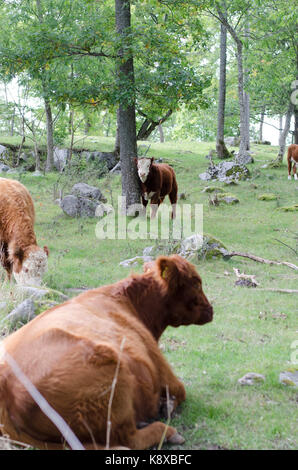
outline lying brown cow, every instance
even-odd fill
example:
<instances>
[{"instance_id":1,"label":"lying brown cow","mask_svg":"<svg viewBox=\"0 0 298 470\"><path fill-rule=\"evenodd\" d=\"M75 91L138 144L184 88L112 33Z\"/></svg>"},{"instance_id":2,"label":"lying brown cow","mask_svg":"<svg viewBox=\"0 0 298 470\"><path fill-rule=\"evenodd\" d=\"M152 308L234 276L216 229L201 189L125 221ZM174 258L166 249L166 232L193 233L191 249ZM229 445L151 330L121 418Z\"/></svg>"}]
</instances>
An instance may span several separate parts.
<instances>
[{"instance_id":1,"label":"lying brown cow","mask_svg":"<svg viewBox=\"0 0 298 470\"><path fill-rule=\"evenodd\" d=\"M168 325L176 327L191 324L202 325L212 320L213 310L203 292L201 280L194 267L178 255L159 257L156 262L145 265L145 273L131 276L114 284L88 291L61 305L46 311L4 340L2 350L6 350L52 407L64 418L85 448L103 448L106 444L107 419L113 378L118 377L112 402L110 446L123 446L134 449L146 449L159 443L165 430L167 442L181 442L181 438L174 428L159 421L154 422L138 430L140 424L157 418L160 405L165 399L167 390L173 398L175 407L185 400L185 390L183 384L177 379L160 351L157 341ZM28 443L40 448L58 448L63 446L61 435L56 428L42 412L15 376L2 353L0 363L0 430L14 439Z\"/></svg>"},{"instance_id":2,"label":"lying brown cow","mask_svg":"<svg viewBox=\"0 0 298 470\"><path fill-rule=\"evenodd\" d=\"M34 229L35 215L33 201L28 191L22 184L17 181L3 178L0 178L0 262L6 271L10 280L12 272L18 284L38 285L41 284L42 278L47 268L47 257L49 252L47 247L41 248L37 245Z\"/></svg>"}]
</instances>

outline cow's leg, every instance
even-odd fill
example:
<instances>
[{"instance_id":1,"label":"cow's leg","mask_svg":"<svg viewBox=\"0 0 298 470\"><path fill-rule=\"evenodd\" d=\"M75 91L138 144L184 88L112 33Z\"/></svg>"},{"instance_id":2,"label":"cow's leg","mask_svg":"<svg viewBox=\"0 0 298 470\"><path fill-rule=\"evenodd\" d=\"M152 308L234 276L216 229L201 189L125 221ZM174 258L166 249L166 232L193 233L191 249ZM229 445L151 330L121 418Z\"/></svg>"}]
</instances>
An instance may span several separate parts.
<instances>
[{"instance_id":1,"label":"cow's leg","mask_svg":"<svg viewBox=\"0 0 298 470\"><path fill-rule=\"evenodd\" d=\"M297 180L297 176L296 169L297 165L295 162L293 165L293 171L294 179Z\"/></svg>"},{"instance_id":2,"label":"cow's leg","mask_svg":"<svg viewBox=\"0 0 298 470\"><path fill-rule=\"evenodd\" d=\"M0 261L3 267L6 271L9 280L9 282L11 278L13 265L9 259L8 248L6 243L2 243L0 246Z\"/></svg>"},{"instance_id":3,"label":"cow's leg","mask_svg":"<svg viewBox=\"0 0 298 470\"><path fill-rule=\"evenodd\" d=\"M169 193L169 197L172 207L172 218L173 220L176 216L176 207L178 195L178 189L176 181L175 182L174 180L173 185L171 192Z\"/></svg>"},{"instance_id":4,"label":"cow's leg","mask_svg":"<svg viewBox=\"0 0 298 470\"><path fill-rule=\"evenodd\" d=\"M291 177L291 171L292 165L291 158L288 158L288 178L290 181Z\"/></svg>"},{"instance_id":5,"label":"cow's leg","mask_svg":"<svg viewBox=\"0 0 298 470\"><path fill-rule=\"evenodd\" d=\"M156 215L158 208L161 202L160 194L159 193L155 193L153 197L151 199L151 219L154 219Z\"/></svg>"},{"instance_id":6,"label":"cow's leg","mask_svg":"<svg viewBox=\"0 0 298 470\"><path fill-rule=\"evenodd\" d=\"M148 203L148 199L145 199L143 195L142 196L142 201L143 209L142 216L146 216L146 210Z\"/></svg>"},{"instance_id":7,"label":"cow's leg","mask_svg":"<svg viewBox=\"0 0 298 470\"><path fill-rule=\"evenodd\" d=\"M136 431L129 439L128 444L128 448L141 450L150 448L161 443L161 442L165 433L165 442L176 444L182 444L184 441L183 437L177 433L176 429L161 422L157 421L141 429L136 430Z\"/></svg>"}]
</instances>

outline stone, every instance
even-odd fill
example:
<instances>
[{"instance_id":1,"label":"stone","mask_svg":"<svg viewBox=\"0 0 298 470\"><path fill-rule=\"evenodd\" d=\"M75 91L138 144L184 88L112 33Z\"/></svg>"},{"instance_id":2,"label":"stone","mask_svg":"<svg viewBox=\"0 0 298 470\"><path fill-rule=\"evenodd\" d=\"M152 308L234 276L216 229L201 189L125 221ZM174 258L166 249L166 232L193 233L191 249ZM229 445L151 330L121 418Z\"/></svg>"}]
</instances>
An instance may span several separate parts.
<instances>
[{"instance_id":1,"label":"stone","mask_svg":"<svg viewBox=\"0 0 298 470\"><path fill-rule=\"evenodd\" d=\"M98 206L98 202L96 202L90 199L81 197L79 199L79 214L77 214L81 217L95 217L96 211Z\"/></svg>"},{"instance_id":2,"label":"stone","mask_svg":"<svg viewBox=\"0 0 298 470\"><path fill-rule=\"evenodd\" d=\"M267 194L262 194L257 197L258 200L267 201L277 200L278 199L277 195L276 195L272 193L265 193Z\"/></svg>"},{"instance_id":3,"label":"stone","mask_svg":"<svg viewBox=\"0 0 298 470\"><path fill-rule=\"evenodd\" d=\"M8 172L10 169L11 168L7 165L2 163L0 163L0 173Z\"/></svg>"},{"instance_id":4,"label":"stone","mask_svg":"<svg viewBox=\"0 0 298 470\"><path fill-rule=\"evenodd\" d=\"M242 378L238 379L238 383L242 385L250 385L248 386L255 385L261 383L262 383L265 381L265 377L261 374L252 372L245 374Z\"/></svg>"},{"instance_id":5,"label":"stone","mask_svg":"<svg viewBox=\"0 0 298 470\"><path fill-rule=\"evenodd\" d=\"M53 157L54 159L54 165L57 170L61 172L63 171L66 165L68 156L69 154L69 150L67 149L61 149L57 147L54 147Z\"/></svg>"},{"instance_id":6,"label":"stone","mask_svg":"<svg viewBox=\"0 0 298 470\"><path fill-rule=\"evenodd\" d=\"M232 136L231 137L227 137L224 139L224 143L227 145L234 146L239 146L240 144L240 137L236 137Z\"/></svg>"},{"instance_id":7,"label":"stone","mask_svg":"<svg viewBox=\"0 0 298 470\"><path fill-rule=\"evenodd\" d=\"M294 212L298 211L298 204L294 204L293 206L285 206L278 208L280 211L287 212Z\"/></svg>"},{"instance_id":8,"label":"stone","mask_svg":"<svg viewBox=\"0 0 298 470\"><path fill-rule=\"evenodd\" d=\"M4 146L0 144L0 159L2 159L2 160L8 156L8 151L7 147Z\"/></svg>"},{"instance_id":9,"label":"stone","mask_svg":"<svg viewBox=\"0 0 298 470\"><path fill-rule=\"evenodd\" d=\"M71 190L71 194L75 196L89 198L98 201L102 199L102 194L100 190L97 187L91 186L85 183L78 183L73 186Z\"/></svg>"},{"instance_id":10,"label":"stone","mask_svg":"<svg viewBox=\"0 0 298 470\"><path fill-rule=\"evenodd\" d=\"M244 165L239 164L234 161L223 161L215 165L215 164L211 163L206 172L199 175L200 179L207 181L214 179L221 181L225 183L229 183L232 181L236 181L243 180L247 179L250 175L248 168Z\"/></svg>"},{"instance_id":11,"label":"stone","mask_svg":"<svg viewBox=\"0 0 298 470\"><path fill-rule=\"evenodd\" d=\"M32 299L40 299L44 297L48 294L48 291L44 289L37 288L29 286L18 286L17 289L20 292L25 296Z\"/></svg>"},{"instance_id":12,"label":"stone","mask_svg":"<svg viewBox=\"0 0 298 470\"><path fill-rule=\"evenodd\" d=\"M24 323L29 321L34 318L35 314L35 305L32 299L29 298L20 303L16 308L11 311L9 315L7 315L6 319L10 322L15 324L16 322L20 321Z\"/></svg>"},{"instance_id":13,"label":"stone","mask_svg":"<svg viewBox=\"0 0 298 470\"><path fill-rule=\"evenodd\" d=\"M290 370L281 372L279 376L279 382L284 385L296 388L298 387L298 369L296 370Z\"/></svg>"},{"instance_id":14,"label":"stone","mask_svg":"<svg viewBox=\"0 0 298 470\"><path fill-rule=\"evenodd\" d=\"M39 177L43 177L44 175L41 171L37 170L36 169L33 173L32 171L32 176Z\"/></svg>"},{"instance_id":15,"label":"stone","mask_svg":"<svg viewBox=\"0 0 298 470\"><path fill-rule=\"evenodd\" d=\"M0 302L0 313L6 309L7 305L7 303L5 302Z\"/></svg>"},{"instance_id":16,"label":"stone","mask_svg":"<svg viewBox=\"0 0 298 470\"><path fill-rule=\"evenodd\" d=\"M189 260L194 262L203 259L211 259L222 256L226 252L226 248L223 243L212 236L208 234L194 234L187 238L182 241L180 247L176 249L176 253L185 258Z\"/></svg>"},{"instance_id":17,"label":"stone","mask_svg":"<svg viewBox=\"0 0 298 470\"><path fill-rule=\"evenodd\" d=\"M205 187L202 191L203 193L208 192L206 193L219 192L223 192L223 189L218 187L206 186L208 187Z\"/></svg>"},{"instance_id":18,"label":"stone","mask_svg":"<svg viewBox=\"0 0 298 470\"><path fill-rule=\"evenodd\" d=\"M89 162L93 161L94 162L105 164L108 170L112 170L115 166L117 164L117 160L118 160L114 152L100 152L96 151L94 152L85 152L86 161Z\"/></svg>"},{"instance_id":19,"label":"stone","mask_svg":"<svg viewBox=\"0 0 298 470\"><path fill-rule=\"evenodd\" d=\"M223 194L217 194L216 196L219 203L224 203L228 205L233 205L239 203L239 199L235 196L231 194L225 193L221 193Z\"/></svg>"},{"instance_id":20,"label":"stone","mask_svg":"<svg viewBox=\"0 0 298 470\"><path fill-rule=\"evenodd\" d=\"M254 163L254 160L250 152L248 150L245 154L241 154L241 158L238 152L238 154L235 154L235 158L238 164L245 165L250 163Z\"/></svg>"},{"instance_id":21,"label":"stone","mask_svg":"<svg viewBox=\"0 0 298 470\"><path fill-rule=\"evenodd\" d=\"M133 267L142 265L146 262L154 261L152 260L154 259L150 256L136 256L136 257L129 259L123 261L119 263L120 266L125 267Z\"/></svg>"},{"instance_id":22,"label":"stone","mask_svg":"<svg viewBox=\"0 0 298 470\"><path fill-rule=\"evenodd\" d=\"M79 200L76 196L70 195L66 195L62 200L60 206L64 213L71 217L77 217L79 214Z\"/></svg>"},{"instance_id":23,"label":"stone","mask_svg":"<svg viewBox=\"0 0 298 470\"><path fill-rule=\"evenodd\" d=\"M212 179L212 177L208 172L204 172L204 173L199 174L199 178L204 181L208 181Z\"/></svg>"}]
</instances>

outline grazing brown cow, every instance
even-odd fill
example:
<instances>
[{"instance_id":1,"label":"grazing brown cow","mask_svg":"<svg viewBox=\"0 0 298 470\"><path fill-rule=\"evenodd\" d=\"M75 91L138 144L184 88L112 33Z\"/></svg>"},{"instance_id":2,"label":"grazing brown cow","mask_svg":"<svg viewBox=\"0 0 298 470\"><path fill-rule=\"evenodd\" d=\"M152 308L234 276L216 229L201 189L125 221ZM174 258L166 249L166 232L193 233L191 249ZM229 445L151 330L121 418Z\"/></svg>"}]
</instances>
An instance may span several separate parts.
<instances>
[{"instance_id":1,"label":"grazing brown cow","mask_svg":"<svg viewBox=\"0 0 298 470\"><path fill-rule=\"evenodd\" d=\"M37 285L41 283L42 277L47 267L47 257L49 252L47 247L41 248L37 246L34 228L35 215L33 201L28 191L22 184L17 181L3 178L0 178L0 262L5 269L10 280L12 272L18 284Z\"/></svg>"},{"instance_id":2,"label":"grazing brown cow","mask_svg":"<svg viewBox=\"0 0 298 470\"><path fill-rule=\"evenodd\" d=\"M176 208L178 187L174 170L167 164L155 164L153 156L152 158L143 158L135 159L137 164L138 174L141 181L142 199L142 203L145 209L150 199L152 207L151 219L155 217L159 206L163 201L167 194L172 205L172 218L175 218L176 214Z\"/></svg>"},{"instance_id":3,"label":"grazing brown cow","mask_svg":"<svg viewBox=\"0 0 298 470\"><path fill-rule=\"evenodd\" d=\"M294 179L297 180L297 176L296 169L298 162L298 146L297 144L293 144L288 147L288 154L287 158L288 164L288 179L291 179L291 174L292 162L293 164L293 171Z\"/></svg>"},{"instance_id":4,"label":"grazing brown cow","mask_svg":"<svg viewBox=\"0 0 298 470\"><path fill-rule=\"evenodd\" d=\"M159 257L156 262L145 265L143 274L131 276L114 284L91 290L43 313L5 339L1 348L8 353L53 408L64 418L85 448L102 449L106 444L108 414L110 409L110 446L122 446L134 449L145 449L160 443L164 432L167 442L178 443L183 441L174 428L159 421L152 422L144 427L137 428L157 418L160 404L164 402L168 390L175 407L185 400L185 390L183 385L176 377L158 347L158 339L168 325L175 327L192 324L202 325L212 320L213 310L202 290L201 280L193 265L176 254L169 257ZM42 412L12 372L2 353L2 364L0 360L0 431L14 439L42 448L60 448L63 440L58 430ZM113 378L116 382L113 398L109 407Z\"/></svg>"}]
</instances>

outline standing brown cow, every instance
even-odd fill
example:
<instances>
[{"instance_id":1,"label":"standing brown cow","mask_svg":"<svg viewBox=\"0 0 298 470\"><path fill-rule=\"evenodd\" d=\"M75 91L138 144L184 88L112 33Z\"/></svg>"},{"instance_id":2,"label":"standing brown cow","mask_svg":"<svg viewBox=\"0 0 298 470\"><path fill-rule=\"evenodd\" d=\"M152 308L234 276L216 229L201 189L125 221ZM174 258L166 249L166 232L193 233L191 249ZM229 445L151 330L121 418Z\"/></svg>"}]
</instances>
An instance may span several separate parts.
<instances>
[{"instance_id":1,"label":"standing brown cow","mask_svg":"<svg viewBox=\"0 0 298 470\"><path fill-rule=\"evenodd\" d=\"M164 200L168 194L172 207L172 218L175 218L176 214L176 208L178 188L175 173L172 167L166 164L158 164L154 163L154 158L144 158L135 159L137 165L138 173L141 182L142 198L142 203L145 209L150 199L152 207L151 219L155 217L159 206Z\"/></svg>"},{"instance_id":2,"label":"standing brown cow","mask_svg":"<svg viewBox=\"0 0 298 470\"><path fill-rule=\"evenodd\" d=\"M47 267L47 257L49 252L47 247L41 248L37 246L36 238L34 230L35 213L32 199L27 189L18 181L2 178L0 178L0 262L5 269L10 280L12 272L18 284L31 285L38 285L42 282L42 277Z\"/></svg>"},{"instance_id":3,"label":"standing brown cow","mask_svg":"<svg viewBox=\"0 0 298 470\"><path fill-rule=\"evenodd\" d=\"M212 320L213 310L202 289L202 282L193 265L176 254L169 257L159 257L156 262L145 265L144 274L131 276L114 284L91 290L43 313L5 339L2 345L2 359L0 356L0 431L16 440L25 442L40 448L63 448L63 439L57 428L43 413L14 374L5 359L5 351L15 360L19 367L48 402L64 419L85 447L95 449L102 448L106 445L109 410L111 426L109 443L111 447L122 446L134 449L146 449L159 443L164 433L168 442L179 443L183 441L174 428L159 421L148 423L157 418L160 404L165 402L167 389L175 407L185 400L185 390L183 384L175 375L158 347L158 339L169 324L174 327L193 324L202 325ZM113 382L115 386L112 401Z\"/></svg>"},{"instance_id":4,"label":"standing brown cow","mask_svg":"<svg viewBox=\"0 0 298 470\"><path fill-rule=\"evenodd\" d=\"M294 179L297 180L297 176L296 169L298 162L298 146L297 144L293 144L288 147L288 154L287 158L288 164L288 177L289 181L291 178L291 174L292 162L293 164L293 171Z\"/></svg>"}]
</instances>

